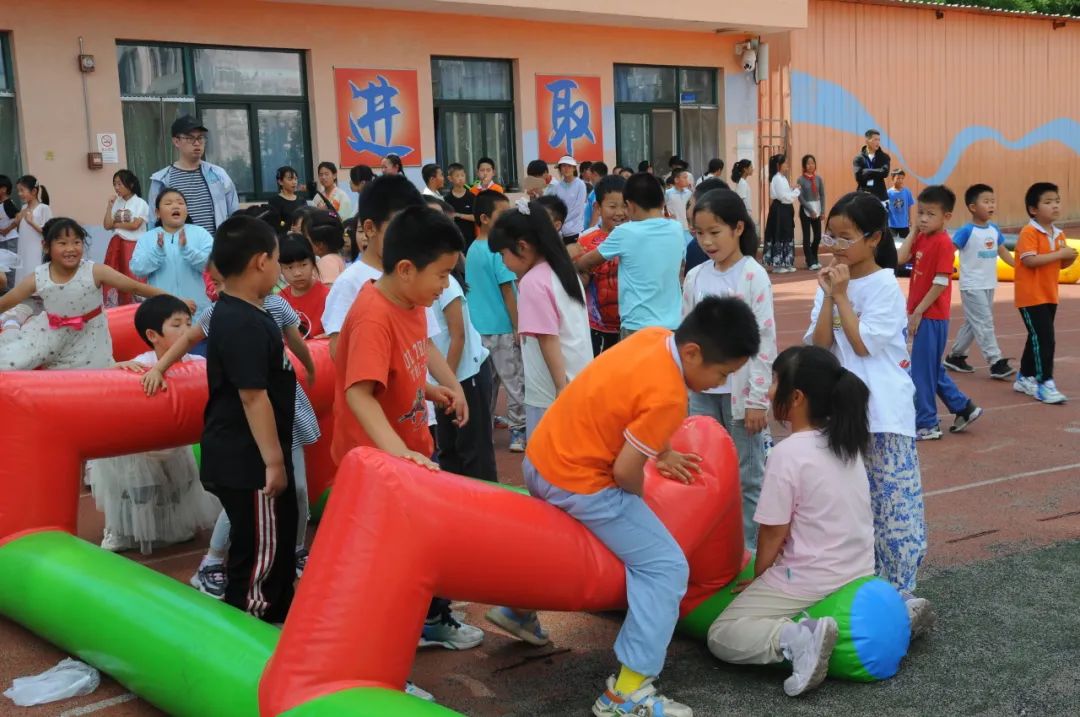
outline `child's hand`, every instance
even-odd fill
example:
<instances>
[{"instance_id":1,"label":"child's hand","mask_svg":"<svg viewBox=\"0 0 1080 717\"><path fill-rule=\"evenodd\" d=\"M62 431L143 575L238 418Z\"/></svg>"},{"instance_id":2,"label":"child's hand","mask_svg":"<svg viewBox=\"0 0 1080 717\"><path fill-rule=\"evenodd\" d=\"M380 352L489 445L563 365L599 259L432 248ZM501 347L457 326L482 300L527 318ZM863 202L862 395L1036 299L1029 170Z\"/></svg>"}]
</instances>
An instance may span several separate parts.
<instances>
[{"instance_id":1,"label":"child's hand","mask_svg":"<svg viewBox=\"0 0 1080 717\"><path fill-rule=\"evenodd\" d=\"M744 426L745 430L752 435L756 434L764 430L767 425L767 413L766 409L752 408L745 409Z\"/></svg>"},{"instance_id":2,"label":"child's hand","mask_svg":"<svg viewBox=\"0 0 1080 717\"><path fill-rule=\"evenodd\" d=\"M832 296L845 296L850 279L850 270L848 265L836 262L830 268L830 275L832 291Z\"/></svg>"},{"instance_id":3,"label":"child's hand","mask_svg":"<svg viewBox=\"0 0 1080 717\"><path fill-rule=\"evenodd\" d=\"M115 194L109 197L107 204L107 206L111 208L114 204L117 198Z\"/></svg>"},{"instance_id":4,"label":"child's hand","mask_svg":"<svg viewBox=\"0 0 1080 717\"><path fill-rule=\"evenodd\" d=\"M921 323L923 316L921 313L914 313L909 315L908 324L908 338L913 340Z\"/></svg>"},{"instance_id":5,"label":"child's hand","mask_svg":"<svg viewBox=\"0 0 1080 717\"><path fill-rule=\"evenodd\" d=\"M160 390L167 390L167 386L161 371L154 366L144 374L142 380L142 386L147 396L153 396Z\"/></svg>"},{"instance_id":6,"label":"child's hand","mask_svg":"<svg viewBox=\"0 0 1080 717\"><path fill-rule=\"evenodd\" d=\"M264 495L273 498L283 493L287 486L287 475L284 464L272 466L267 466L265 472L265 485L262 491Z\"/></svg>"},{"instance_id":7,"label":"child's hand","mask_svg":"<svg viewBox=\"0 0 1080 717\"><path fill-rule=\"evenodd\" d=\"M420 466L428 469L432 471L438 471L440 467L428 457L416 451L406 449L401 452L391 453L395 456L414 463Z\"/></svg>"},{"instance_id":8,"label":"child's hand","mask_svg":"<svg viewBox=\"0 0 1080 717\"><path fill-rule=\"evenodd\" d=\"M825 297L831 297L833 289L832 282L832 265L822 267L817 273L817 281L819 286L823 292Z\"/></svg>"},{"instance_id":9,"label":"child's hand","mask_svg":"<svg viewBox=\"0 0 1080 717\"><path fill-rule=\"evenodd\" d=\"M463 392L460 388L456 389L436 385L431 387L428 392L427 398L445 410L446 415L455 415L455 425L462 427L468 423L468 406Z\"/></svg>"},{"instance_id":10,"label":"child's hand","mask_svg":"<svg viewBox=\"0 0 1080 717\"><path fill-rule=\"evenodd\" d=\"M737 583L732 589L732 594L738 594L742 592L746 589L753 583L753 578L748 580L742 580Z\"/></svg>"},{"instance_id":11,"label":"child's hand","mask_svg":"<svg viewBox=\"0 0 1080 717\"><path fill-rule=\"evenodd\" d=\"M685 454L669 449L659 455L656 460L656 465L659 472L664 477L675 480L687 485L695 481L696 474L700 474L702 458L695 454Z\"/></svg>"},{"instance_id":12,"label":"child's hand","mask_svg":"<svg viewBox=\"0 0 1080 717\"><path fill-rule=\"evenodd\" d=\"M157 234L157 244L158 248L164 248L164 236L163 232L159 230Z\"/></svg>"},{"instance_id":13,"label":"child's hand","mask_svg":"<svg viewBox=\"0 0 1080 717\"><path fill-rule=\"evenodd\" d=\"M193 316L197 313L197 306L194 300L188 299L184 299L183 302L187 305Z\"/></svg>"},{"instance_id":14,"label":"child's hand","mask_svg":"<svg viewBox=\"0 0 1080 717\"><path fill-rule=\"evenodd\" d=\"M135 361L127 361L123 362L119 362L113 367L121 370L133 373L142 374L146 372L147 368L145 365Z\"/></svg>"},{"instance_id":15,"label":"child's hand","mask_svg":"<svg viewBox=\"0 0 1080 717\"><path fill-rule=\"evenodd\" d=\"M1059 249L1063 262L1073 263L1078 258L1078 251L1072 247L1067 245Z\"/></svg>"},{"instance_id":16,"label":"child's hand","mask_svg":"<svg viewBox=\"0 0 1080 717\"><path fill-rule=\"evenodd\" d=\"M182 228L179 233L178 238L178 242L180 247L186 246L186 237L185 230Z\"/></svg>"}]
</instances>

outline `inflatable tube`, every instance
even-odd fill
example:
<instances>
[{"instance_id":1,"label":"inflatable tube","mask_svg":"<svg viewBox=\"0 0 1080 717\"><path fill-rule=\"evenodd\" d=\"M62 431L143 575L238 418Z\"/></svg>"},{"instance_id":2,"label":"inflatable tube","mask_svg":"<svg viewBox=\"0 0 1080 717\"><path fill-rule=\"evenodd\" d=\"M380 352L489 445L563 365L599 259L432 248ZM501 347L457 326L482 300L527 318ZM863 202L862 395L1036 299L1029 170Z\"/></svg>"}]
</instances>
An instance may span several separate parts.
<instances>
[{"instance_id":1,"label":"inflatable tube","mask_svg":"<svg viewBox=\"0 0 1080 717\"><path fill-rule=\"evenodd\" d=\"M0 372L0 413L20 418L10 422L0 437L0 490L5 497L0 503L0 538L22 530L55 527L75 533L82 463L87 460L193 444L200 440L207 389L203 362L176 365L167 373L168 389L151 398L145 396L137 375L113 369L89 370ZM331 440L334 370L325 339L308 343L316 368L316 385L306 389L323 428L321 441L304 449L311 497L317 500L333 480L334 468L328 452ZM79 426L57 439L56 425ZM304 370L293 357L299 376L305 377ZM115 311L130 313L128 306ZM114 342L117 352L122 342Z\"/></svg>"},{"instance_id":2,"label":"inflatable tube","mask_svg":"<svg viewBox=\"0 0 1080 717\"><path fill-rule=\"evenodd\" d=\"M900 595L887 581L869 575L853 581L811 607L806 612L811 618L832 617L838 622L838 638L829 663L829 677L861 682L885 680L896 674L909 646L910 624L905 605ZM732 589L738 581L753 578L754 567L751 561L731 584L715 594L679 622L679 629L683 633L704 641L712 622L736 599Z\"/></svg>"},{"instance_id":3,"label":"inflatable tube","mask_svg":"<svg viewBox=\"0 0 1080 717\"><path fill-rule=\"evenodd\" d=\"M345 457L281 639L259 685L262 716L279 715L325 694L355 687L394 687L405 682L415 656L415 647L432 594L477 602L569 611L625 609L625 567L584 526L553 506L485 483L428 470L373 449L360 448ZM688 615L712 593L731 581L743 565L738 462L731 439L712 418L691 417L671 441L677 450L693 450L703 456L703 474L689 487L660 477L651 463L647 468L645 498L690 559L690 586L680 612ZM713 546L718 552L702 552L701 546Z\"/></svg>"},{"instance_id":4,"label":"inflatable tube","mask_svg":"<svg viewBox=\"0 0 1080 717\"><path fill-rule=\"evenodd\" d=\"M128 689L169 714L182 717L258 717L258 679L276 644L279 630L139 564L58 531L22 533L0 544L0 575L19 575L21 579L0 581L0 612L116 679ZM290 717L446 717L454 712L396 691L368 688L339 692L307 703L290 712Z\"/></svg>"},{"instance_id":5,"label":"inflatable tube","mask_svg":"<svg viewBox=\"0 0 1080 717\"><path fill-rule=\"evenodd\" d=\"M1074 284L1080 282L1080 258L1068 267L1059 271L1058 284ZM1005 282L1015 282L1015 269L998 257L996 265L997 280ZM1080 252L1080 239L1066 239L1066 244ZM954 259L954 279L959 278L959 256Z\"/></svg>"}]
</instances>

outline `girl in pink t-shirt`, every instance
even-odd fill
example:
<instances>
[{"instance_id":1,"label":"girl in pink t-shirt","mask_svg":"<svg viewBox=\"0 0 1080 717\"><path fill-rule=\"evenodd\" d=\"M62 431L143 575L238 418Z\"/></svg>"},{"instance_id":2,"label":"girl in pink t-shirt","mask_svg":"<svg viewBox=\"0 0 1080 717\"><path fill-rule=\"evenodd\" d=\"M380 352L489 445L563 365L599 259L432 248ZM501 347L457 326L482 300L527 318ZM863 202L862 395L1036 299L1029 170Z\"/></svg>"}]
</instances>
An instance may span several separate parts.
<instances>
[{"instance_id":1,"label":"girl in pink t-shirt","mask_svg":"<svg viewBox=\"0 0 1080 717\"><path fill-rule=\"evenodd\" d=\"M830 617L792 622L792 618L853 580L874 574L874 537L868 478L863 461L870 439L868 416L869 390L859 377L841 366L833 353L819 347L792 347L779 354L773 365L774 378L770 392L774 416L791 424L792 435L775 446L769 458L754 520L760 525L754 579L736 588L737 597L709 628L708 644L715 657L737 664L770 664L790 660L794 670L783 686L788 696L798 696L818 686L824 679L837 637L837 623ZM917 599L908 604L913 633L928 628L934 617L926 600Z\"/></svg>"}]
</instances>

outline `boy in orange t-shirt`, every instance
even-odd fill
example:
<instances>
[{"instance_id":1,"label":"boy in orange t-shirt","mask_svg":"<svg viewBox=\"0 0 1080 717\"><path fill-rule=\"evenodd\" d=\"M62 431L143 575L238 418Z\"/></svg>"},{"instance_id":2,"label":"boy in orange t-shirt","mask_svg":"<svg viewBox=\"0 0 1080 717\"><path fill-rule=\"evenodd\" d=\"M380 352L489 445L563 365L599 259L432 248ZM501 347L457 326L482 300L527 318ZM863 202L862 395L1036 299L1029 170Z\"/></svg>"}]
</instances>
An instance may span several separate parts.
<instances>
[{"instance_id":1,"label":"boy in orange t-shirt","mask_svg":"<svg viewBox=\"0 0 1080 717\"><path fill-rule=\"evenodd\" d=\"M464 248L460 232L444 213L422 205L405 208L387 226L383 248L384 275L363 287L344 320L334 358L336 373L332 457L337 464L352 448L368 445L434 470L439 467L430 459L434 446L427 424L426 399L446 408L463 426L469 418L462 388L441 354L428 339L425 307L431 306L445 288ZM453 649L467 649L481 644L483 631L454 620L448 600L436 597L432 601L419 646L438 645ZM427 384L428 370L441 385Z\"/></svg>"},{"instance_id":2,"label":"boy in orange t-shirt","mask_svg":"<svg viewBox=\"0 0 1080 717\"><path fill-rule=\"evenodd\" d=\"M683 551L643 499L645 461L655 458L661 475L690 484L699 470L700 457L671 451L668 440L687 416L688 390L701 391L720 385L759 351L760 335L755 317L747 305L739 299L709 297L697 305L674 333L662 328L645 328L601 354L570 382L541 420L527 448L523 471L530 493L560 508L585 526L626 565L628 613L614 646L622 668L593 706L594 715L662 714L668 717L691 715L691 709L660 695L652 683L661 670L687 585L688 567ZM524 616L501 607L502 619L535 624L535 615Z\"/></svg>"},{"instance_id":3,"label":"boy in orange t-shirt","mask_svg":"<svg viewBox=\"0 0 1080 717\"><path fill-rule=\"evenodd\" d=\"M1064 233L1053 224L1060 216L1061 201L1058 186L1040 181L1026 190L1025 205L1031 220L1020 233L1015 250L1015 302L1023 319L1028 335L1014 389L1047 404L1062 404L1068 399L1057 388L1053 378L1055 341L1054 322L1059 298L1058 271L1068 268L1077 258L1077 251L1066 244Z\"/></svg>"}]
</instances>

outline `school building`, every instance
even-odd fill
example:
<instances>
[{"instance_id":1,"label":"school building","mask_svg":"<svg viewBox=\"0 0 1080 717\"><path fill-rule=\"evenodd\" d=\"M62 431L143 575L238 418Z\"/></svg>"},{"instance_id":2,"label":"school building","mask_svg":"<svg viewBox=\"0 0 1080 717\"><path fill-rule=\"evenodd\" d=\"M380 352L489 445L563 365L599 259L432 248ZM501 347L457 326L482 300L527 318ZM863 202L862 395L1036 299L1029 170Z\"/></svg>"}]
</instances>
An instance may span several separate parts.
<instances>
[{"instance_id":1,"label":"school building","mask_svg":"<svg viewBox=\"0 0 1080 717\"><path fill-rule=\"evenodd\" d=\"M244 201L260 201L276 192L275 169L288 163L311 183L318 161L377 166L382 154L397 152L416 181L425 162L474 164L481 155L496 159L498 181L519 188L528 162L539 157L552 162L561 154L633 166L648 158L660 169L677 153L699 174L711 157L752 158L759 169L772 151L815 154L832 200L854 186L850 164L867 126L879 127L895 165L907 168L914 188L942 180L959 189L978 179L998 187L1003 224L1022 221L1022 188L1038 178L1060 182L1070 216L1080 217L1077 153L1080 147L1080 86L1067 74L1080 64L1080 21L894 0L683 0L672 4L649 0L299 0L191 0L177 7L130 0L38 0L30 11L0 16L0 174L34 174L49 189L53 211L99 227L114 170L128 166L144 181L173 158L169 126L179 114L197 113L211 132L206 159L227 168ZM766 178L760 171L754 199L761 200Z\"/></svg>"}]
</instances>

